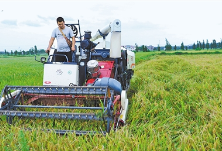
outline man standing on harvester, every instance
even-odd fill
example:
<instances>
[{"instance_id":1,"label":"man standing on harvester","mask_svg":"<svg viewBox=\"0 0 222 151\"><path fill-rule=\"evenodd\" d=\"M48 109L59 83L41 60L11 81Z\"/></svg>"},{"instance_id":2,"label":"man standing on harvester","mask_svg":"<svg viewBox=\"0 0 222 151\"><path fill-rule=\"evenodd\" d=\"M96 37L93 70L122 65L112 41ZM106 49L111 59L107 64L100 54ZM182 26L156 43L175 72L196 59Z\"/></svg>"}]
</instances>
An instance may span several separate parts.
<instances>
[{"instance_id":1,"label":"man standing on harvester","mask_svg":"<svg viewBox=\"0 0 222 151\"><path fill-rule=\"evenodd\" d=\"M65 26L65 22L63 18L58 16L57 21L58 28L54 29L52 33L51 38L49 42L48 48L46 50L47 54L50 50L52 45L56 37L57 39L57 50L56 54L59 54L54 57L56 57L55 60L57 62L67 62L66 57L62 56L65 55L68 57L68 61L71 62L72 62L72 52L76 51L75 50L75 38L73 32L70 27ZM72 38L72 41L70 42L69 38ZM74 52L73 54L75 54Z\"/></svg>"}]
</instances>

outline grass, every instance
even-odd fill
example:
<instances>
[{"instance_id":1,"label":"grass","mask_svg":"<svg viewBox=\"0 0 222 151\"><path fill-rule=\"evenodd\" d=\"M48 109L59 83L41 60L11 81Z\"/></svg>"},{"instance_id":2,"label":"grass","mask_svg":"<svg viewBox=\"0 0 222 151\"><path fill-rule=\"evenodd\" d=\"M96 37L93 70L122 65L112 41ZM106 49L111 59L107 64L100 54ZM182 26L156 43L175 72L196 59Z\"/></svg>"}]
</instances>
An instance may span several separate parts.
<instances>
[{"instance_id":1,"label":"grass","mask_svg":"<svg viewBox=\"0 0 222 151\"><path fill-rule=\"evenodd\" d=\"M131 82L131 86L128 92L129 102L129 106L127 124L122 128L116 132L112 132L104 136L95 135L79 136L72 134L62 136L42 131L37 127L43 123L30 123L37 129L30 131L25 131L21 129L20 123L9 126L4 119L0 120L1 127L0 132L1 141L0 144L0 150L222 150L222 98L221 94L222 86L222 80L221 76L222 72L222 54L169 55L159 55L159 52L149 52L145 53L136 53L136 63L135 74ZM1 66L0 71L1 79L0 88L7 84L12 85L42 85L42 75L43 67L41 63L35 62L33 58L26 57L25 59L9 58L5 60L0 59ZM58 128L69 125L57 125Z\"/></svg>"}]
</instances>

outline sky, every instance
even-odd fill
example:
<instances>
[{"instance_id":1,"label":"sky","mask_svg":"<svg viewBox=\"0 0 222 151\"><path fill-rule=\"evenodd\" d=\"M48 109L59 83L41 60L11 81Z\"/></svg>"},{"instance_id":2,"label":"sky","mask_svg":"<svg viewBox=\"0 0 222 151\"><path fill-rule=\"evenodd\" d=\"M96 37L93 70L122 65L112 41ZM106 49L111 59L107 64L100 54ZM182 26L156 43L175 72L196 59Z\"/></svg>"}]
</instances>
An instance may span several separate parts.
<instances>
[{"instance_id":1,"label":"sky","mask_svg":"<svg viewBox=\"0 0 222 151\"><path fill-rule=\"evenodd\" d=\"M186 45L191 45L195 42L200 41L202 42L207 40L211 43L214 38L218 43L222 38L222 18L221 20L222 12L222 1L218 0L188 0L184 1L180 0L154 0L105 0L101 1L95 0L83 0L79 1L75 0L50 0L46 1L42 0L31 0L27 1L21 0L14 1L10 0L4 1L0 0L0 51L28 50L36 45L38 49L46 49L48 45L53 29L57 28L56 18L61 16L65 19L65 23L77 23L79 19L82 36L86 30L90 30L93 36L99 29L101 29L116 19L121 20L121 44L124 45L143 45L164 46L166 43L166 38L173 47L175 45L180 46L182 42ZM107 39L109 42L109 37Z\"/></svg>"}]
</instances>

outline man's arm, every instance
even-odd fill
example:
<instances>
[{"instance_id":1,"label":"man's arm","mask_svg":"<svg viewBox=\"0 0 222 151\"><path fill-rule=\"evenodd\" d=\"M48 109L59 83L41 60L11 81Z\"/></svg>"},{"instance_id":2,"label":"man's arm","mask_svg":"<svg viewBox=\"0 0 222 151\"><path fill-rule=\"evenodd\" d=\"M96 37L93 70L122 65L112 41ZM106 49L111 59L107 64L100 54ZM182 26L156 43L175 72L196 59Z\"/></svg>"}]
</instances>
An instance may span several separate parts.
<instances>
[{"instance_id":1,"label":"man's arm","mask_svg":"<svg viewBox=\"0 0 222 151\"><path fill-rule=\"evenodd\" d=\"M75 51L75 36L73 36L72 39L72 46L71 51Z\"/></svg>"},{"instance_id":2,"label":"man's arm","mask_svg":"<svg viewBox=\"0 0 222 151\"><path fill-rule=\"evenodd\" d=\"M49 52L51 48L51 46L52 46L55 39L55 37L51 37L50 41L49 42L48 49L47 47L46 52Z\"/></svg>"}]
</instances>

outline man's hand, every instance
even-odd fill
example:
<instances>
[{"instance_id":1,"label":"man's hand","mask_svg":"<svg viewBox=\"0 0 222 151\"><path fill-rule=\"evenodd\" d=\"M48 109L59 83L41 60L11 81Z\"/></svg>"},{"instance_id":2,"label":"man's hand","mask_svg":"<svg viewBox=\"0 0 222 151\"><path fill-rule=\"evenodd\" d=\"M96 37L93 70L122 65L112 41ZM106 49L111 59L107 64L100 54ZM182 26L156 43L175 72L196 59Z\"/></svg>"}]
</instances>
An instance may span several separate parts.
<instances>
[{"instance_id":1,"label":"man's hand","mask_svg":"<svg viewBox=\"0 0 222 151\"><path fill-rule=\"evenodd\" d=\"M71 51L75 51L75 46L72 46L71 49Z\"/></svg>"},{"instance_id":2,"label":"man's hand","mask_svg":"<svg viewBox=\"0 0 222 151\"><path fill-rule=\"evenodd\" d=\"M49 47L44 51L47 53L49 53L50 49L50 47Z\"/></svg>"},{"instance_id":3,"label":"man's hand","mask_svg":"<svg viewBox=\"0 0 222 151\"><path fill-rule=\"evenodd\" d=\"M74 53L75 49L75 37L73 35L72 40L72 44L71 51L73 51Z\"/></svg>"},{"instance_id":4,"label":"man's hand","mask_svg":"<svg viewBox=\"0 0 222 151\"><path fill-rule=\"evenodd\" d=\"M55 39L55 37L51 37L49 43L48 48L44 51L49 54L51 47Z\"/></svg>"}]
</instances>

